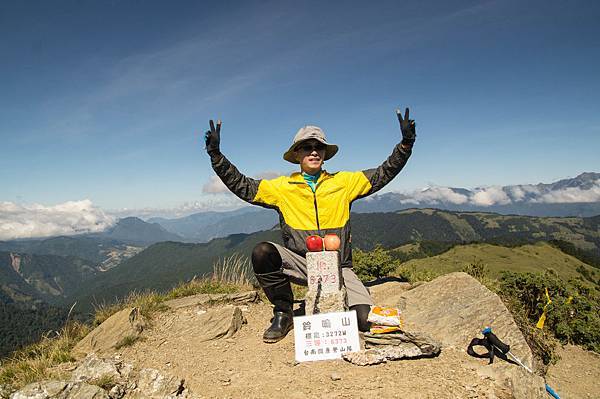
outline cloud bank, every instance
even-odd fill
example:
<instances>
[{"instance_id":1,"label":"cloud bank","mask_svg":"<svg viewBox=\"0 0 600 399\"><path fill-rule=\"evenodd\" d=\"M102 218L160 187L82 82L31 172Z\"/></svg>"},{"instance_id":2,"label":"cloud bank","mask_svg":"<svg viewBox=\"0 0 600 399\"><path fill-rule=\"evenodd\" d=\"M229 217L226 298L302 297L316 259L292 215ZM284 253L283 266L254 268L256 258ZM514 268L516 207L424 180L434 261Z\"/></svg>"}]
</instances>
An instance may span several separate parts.
<instances>
[{"instance_id":1,"label":"cloud bank","mask_svg":"<svg viewBox=\"0 0 600 399\"><path fill-rule=\"evenodd\" d=\"M553 184L502 186L479 187L472 190L433 186L408 193L396 193L401 196L400 203L405 204L437 205L442 204L467 205L481 207L488 207L498 205L506 205L518 203L587 203L600 202L600 178L587 182L584 186L557 187Z\"/></svg>"},{"instance_id":2,"label":"cloud bank","mask_svg":"<svg viewBox=\"0 0 600 399\"><path fill-rule=\"evenodd\" d=\"M62 235L70 235L93 232L100 232L111 226L115 220L100 209L94 206L90 200L82 200L80 201L70 201L53 206L46 206L38 204L25 205L8 202L0 202L0 240L6 240L22 238L55 236Z\"/></svg>"}]
</instances>

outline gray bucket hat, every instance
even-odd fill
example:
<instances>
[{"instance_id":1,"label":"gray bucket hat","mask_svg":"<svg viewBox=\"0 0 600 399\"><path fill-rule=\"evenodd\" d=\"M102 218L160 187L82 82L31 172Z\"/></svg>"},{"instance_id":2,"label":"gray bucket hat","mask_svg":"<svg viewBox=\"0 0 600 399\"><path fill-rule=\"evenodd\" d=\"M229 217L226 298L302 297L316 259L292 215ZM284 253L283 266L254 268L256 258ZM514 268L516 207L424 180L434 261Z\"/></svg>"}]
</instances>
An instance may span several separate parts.
<instances>
[{"instance_id":1,"label":"gray bucket hat","mask_svg":"<svg viewBox=\"0 0 600 399\"><path fill-rule=\"evenodd\" d=\"M326 137L322 129L316 126L312 126L305 126L298 130L298 131L294 137L292 145L290 147L283 156L284 160L296 164L300 164L295 158L294 149L301 143L307 140L314 139L326 145L326 150L324 160L327 160L333 157L338 151L338 146L334 144L331 144L326 141Z\"/></svg>"}]
</instances>

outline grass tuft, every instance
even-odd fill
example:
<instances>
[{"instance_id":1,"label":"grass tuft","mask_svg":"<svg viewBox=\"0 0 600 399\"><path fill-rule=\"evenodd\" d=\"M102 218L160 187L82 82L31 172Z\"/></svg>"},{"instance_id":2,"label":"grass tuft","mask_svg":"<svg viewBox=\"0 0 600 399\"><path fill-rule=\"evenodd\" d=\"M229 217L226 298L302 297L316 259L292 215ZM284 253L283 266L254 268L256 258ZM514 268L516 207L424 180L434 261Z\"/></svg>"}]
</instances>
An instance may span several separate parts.
<instances>
[{"instance_id":1,"label":"grass tuft","mask_svg":"<svg viewBox=\"0 0 600 399\"><path fill-rule=\"evenodd\" d=\"M89 380L88 383L91 385L95 385L107 391L110 391L117 383L115 380L114 376L109 375L105 375L101 377L96 379Z\"/></svg>"},{"instance_id":2,"label":"grass tuft","mask_svg":"<svg viewBox=\"0 0 600 399\"><path fill-rule=\"evenodd\" d=\"M49 335L44 336L40 342L28 346L14 353L2 366L0 370L0 386L4 386L6 392L0 393L0 397L8 399L8 393L36 381L51 378L60 378L60 372L53 370L56 365L74 360L70 352L73 346L90 331L90 327L78 322L70 321L61 330Z\"/></svg>"},{"instance_id":3,"label":"grass tuft","mask_svg":"<svg viewBox=\"0 0 600 399\"><path fill-rule=\"evenodd\" d=\"M128 347L131 346L138 341L142 341L146 339L145 338L139 335L128 335L124 337L121 340L115 344L115 349L118 350L124 347Z\"/></svg>"}]
</instances>

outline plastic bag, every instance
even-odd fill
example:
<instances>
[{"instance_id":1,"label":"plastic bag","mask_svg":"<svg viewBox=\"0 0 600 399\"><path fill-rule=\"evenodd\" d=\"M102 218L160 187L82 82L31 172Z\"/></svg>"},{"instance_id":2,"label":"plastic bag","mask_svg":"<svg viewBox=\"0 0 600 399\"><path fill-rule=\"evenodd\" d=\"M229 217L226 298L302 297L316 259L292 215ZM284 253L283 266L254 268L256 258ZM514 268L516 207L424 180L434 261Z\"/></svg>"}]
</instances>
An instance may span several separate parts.
<instances>
[{"instance_id":1,"label":"plastic bag","mask_svg":"<svg viewBox=\"0 0 600 399\"><path fill-rule=\"evenodd\" d=\"M401 314L400 309L388 307L372 306L368 316L367 320L377 326L391 326L402 327L402 322Z\"/></svg>"}]
</instances>

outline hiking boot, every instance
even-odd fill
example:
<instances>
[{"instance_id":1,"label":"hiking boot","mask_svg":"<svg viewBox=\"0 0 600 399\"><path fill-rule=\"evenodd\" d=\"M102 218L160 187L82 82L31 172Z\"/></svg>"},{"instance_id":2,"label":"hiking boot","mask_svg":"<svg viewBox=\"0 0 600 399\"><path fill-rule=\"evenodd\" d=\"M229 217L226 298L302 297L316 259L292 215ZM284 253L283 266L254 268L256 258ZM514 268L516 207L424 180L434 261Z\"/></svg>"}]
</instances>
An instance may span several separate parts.
<instances>
[{"instance_id":1,"label":"hiking boot","mask_svg":"<svg viewBox=\"0 0 600 399\"><path fill-rule=\"evenodd\" d=\"M279 341L284 338L287 334L293 327L293 314L290 308L290 312L284 311L280 311L274 310L274 316L272 320L271 326L264 332L263 337L263 341L266 343L275 343Z\"/></svg>"}]
</instances>

